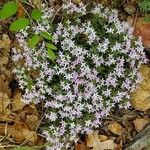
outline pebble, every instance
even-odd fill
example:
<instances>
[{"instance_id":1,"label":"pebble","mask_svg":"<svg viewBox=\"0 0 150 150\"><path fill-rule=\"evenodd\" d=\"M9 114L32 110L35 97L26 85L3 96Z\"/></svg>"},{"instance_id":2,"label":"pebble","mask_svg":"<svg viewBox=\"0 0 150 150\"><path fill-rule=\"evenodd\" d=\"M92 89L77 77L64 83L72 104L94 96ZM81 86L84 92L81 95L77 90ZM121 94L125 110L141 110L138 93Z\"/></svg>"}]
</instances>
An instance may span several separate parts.
<instances>
[{"instance_id":1,"label":"pebble","mask_svg":"<svg viewBox=\"0 0 150 150\"><path fill-rule=\"evenodd\" d=\"M123 131L123 127L121 126L122 125L117 122L111 122L108 126L108 128L112 133L120 136L121 134L122 136Z\"/></svg>"},{"instance_id":2,"label":"pebble","mask_svg":"<svg viewBox=\"0 0 150 150\"><path fill-rule=\"evenodd\" d=\"M133 121L134 127L135 125L135 129L138 133L140 131L149 123L149 119L147 118L137 118Z\"/></svg>"},{"instance_id":3,"label":"pebble","mask_svg":"<svg viewBox=\"0 0 150 150\"><path fill-rule=\"evenodd\" d=\"M133 15L136 11L136 9L134 5L128 4L124 6L124 11L128 13L129 15Z\"/></svg>"}]
</instances>

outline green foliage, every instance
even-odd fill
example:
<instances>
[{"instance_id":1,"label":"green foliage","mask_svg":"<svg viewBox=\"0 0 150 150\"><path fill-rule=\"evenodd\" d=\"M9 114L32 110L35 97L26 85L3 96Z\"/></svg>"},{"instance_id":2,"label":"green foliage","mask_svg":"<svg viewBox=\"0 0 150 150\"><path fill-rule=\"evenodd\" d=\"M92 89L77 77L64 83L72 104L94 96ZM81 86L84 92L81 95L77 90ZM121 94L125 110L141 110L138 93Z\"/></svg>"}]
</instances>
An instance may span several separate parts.
<instances>
[{"instance_id":1,"label":"green foliage","mask_svg":"<svg viewBox=\"0 0 150 150\"><path fill-rule=\"evenodd\" d=\"M34 10L33 8L31 15L32 19L37 20L39 20L40 19L42 15L40 10L36 8Z\"/></svg>"},{"instance_id":2,"label":"green foliage","mask_svg":"<svg viewBox=\"0 0 150 150\"><path fill-rule=\"evenodd\" d=\"M54 52L49 48L47 50L48 56L50 60L55 60L56 58L56 56Z\"/></svg>"},{"instance_id":3,"label":"green foliage","mask_svg":"<svg viewBox=\"0 0 150 150\"><path fill-rule=\"evenodd\" d=\"M150 22L150 16L145 16L147 17L144 17L143 21L146 22Z\"/></svg>"},{"instance_id":4,"label":"green foliage","mask_svg":"<svg viewBox=\"0 0 150 150\"><path fill-rule=\"evenodd\" d=\"M5 19L14 15L14 13L15 15L18 9L18 6L16 2L12 1L9 1L11 2L6 3L3 7L0 12L0 18Z\"/></svg>"},{"instance_id":5,"label":"green foliage","mask_svg":"<svg viewBox=\"0 0 150 150\"><path fill-rule=\"evenodd\" d=\"M33 35L28 41L28 43L31 48L35 48L39 41L40 41L40 37L37 35Z\"/></svg>"},{"instance_id":6,"label":"green foliage","mask_svg":"<svg viewBox=\"0 0 150 150\"><path fill-rule=\"evenodd\" d=\"M16 14L18 10L18 6L17 1L11 1L6 3L5 3L1 10L0 11L0 18L5 19L6 19ZM17 32L29 25L29 19L27 18L20 18L11 23L10 28L8 28L12 31L17 31ZM31 17L33 20L37 20L40 19L42 14L40 10L36 8L34 9L33 9L31 13ZM28 1L26 0L21 0L21 2L25 3Z\"/></svg>"},{"instance_id":7,"label":"green foliage","mask_svg":"<svg viewBox=\"0 0 150 150\"><path fill-rule=\"evenodd\" d=\"M16 31L17 32L21 30L22 29L23 29L29 25L29 19L27 18L20 18L18 19L11 24L9 29L12 31Z\"/></svg>"},{"instance_id":8,"label":"green foliage","mask_svg":"<svg viewBox=\"0 0 150 150\"><path fill-rule=\"evenodd\" d=\"M46 47L53 50L57 50L57 47L55 45L48 43L46 43Z\"/></svg>"},{"instance_id":9,"label":"green foliage","mask_svg":"<svg viewBox=\"0 0 150 150\"><path fill-rule=\"evenodd\" d=\"M20 0L25 3L28 1L26 0Z\"/></svg>"},{"instance_id":10,"label":"green foliage","mask_svg":"<svg viewBox=\"0 0 150 150\"><path fill-rule=\"evenodd\" d=\"M145 13L150 13L150 0L141 0L143 1L139 2L139 6L141 11Z\"/></svg>"},{"instance_id":11,"label":"green foliage","mask_svg":"<svg viewBox=\"0 0 150 150\"><path fill-rule=\"evenodd\" d=\"M46 32L42 32L40 33L43 38L47 40L52 40L52 35Z\"/></svg>"}]
</instances>

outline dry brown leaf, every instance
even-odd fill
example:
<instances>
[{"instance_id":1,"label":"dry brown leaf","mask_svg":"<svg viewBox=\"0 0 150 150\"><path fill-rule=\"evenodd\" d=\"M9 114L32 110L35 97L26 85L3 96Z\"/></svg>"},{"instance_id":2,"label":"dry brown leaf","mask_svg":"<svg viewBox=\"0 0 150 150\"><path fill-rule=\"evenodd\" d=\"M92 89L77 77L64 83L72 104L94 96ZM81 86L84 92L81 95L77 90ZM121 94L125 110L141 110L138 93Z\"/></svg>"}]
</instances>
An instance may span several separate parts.
<instances>
[{"instance_id":1,"label":"dry brown leaf","mask_svg":"<svg viewBox=\"0 0 150 150\"><path fill-rule=\"evenodd\" d=\"M90 148L88 148L85 144L81 143L76 143L75 146L75 150L90 150Z\"/></svg>"},{"instance_id":2,"label":"dry brown leaf","mask_svg":"<svg viewBox=\"0 0 150 150\"><path fill-rule=\"evenodd\" d=\"M12 111L15 111L22 110L25 105L26 104L22 101L22 97L20 92L18 91L16 91L16 93L14 95L12 103Z\"/></svg>"},{"instance_id":3,"label":"dry brown leaf","mask_svg":"<svg viewBox=\"0 0 150 150\"><path fill-rule=\"evenodd\" d=\"M133 121L135 128L136 131L138 132L142 130L145 126L149 124L150 120L147 118L138 118Z\"/></svg>"},{"instance_id":4,"label":"dry brown leaf","mask_svg":"<svg viewBox=\"0 0 150 150\"><path fill-rule=\"evenodd\" d=\"M11 94L11 89L10 89L8 81L6 81L6 79L4 75L0 75L0 92L3 93L7 94L9 98L10 96L11 98L12 92Z\"/></svg>"},{"instance_id":5,"label":"dry brown leaf","mask_svg":"<svg viewBox=\"0 0 150 150\"><path fill-rule=\"evenodd\" d=\"M118 136L122 135L123 131L123 127L117 122L110 122L109 126L108 124L108 128L113 134L120 135Z\"/></svg>"},{"instance_id":6,"label":"dry brown leaf","mask_svg":"<svg viewBox=\"0 0 150 150\"><path fill-rule=\"evenodd\" d=\"M10 125L7 127L7 131L10 136L16 141L20 143L21 143L26 140L26 141L31 142L31 143L36 144L36 142L38 137L36 132L29 130L29 128L23 124L19 123L15 123L14 125Z\"/></svg>"},{"instance_id":7,"label":"dry brown leaf","mask_svg":"<svg viewBox=\"0 0 150 150\"><path fill-rule=\"evenodd\" d=\"M9 114L10 112L9 106L10 102L10 100L7 94L0 93L0 113L5 114Z\"/></svg>"},{"instance_id":8,"label":"dry brown leaf","mask_svg":"<svg viewBox=\"0 0 150 150\"><path fill-rule=\"evenodd\" d=\"M95 131L91 133L86 137L86 142L88 147L93 147L93 149L91 150L107 150L105 149L114 150L116 146L116 145L113 140L110 139L103 142L100 142L99 135L98 136L98 131Z\"/></svg>"},{"instance_id":9,"label":"dry brown leaf","mask_svg":"<svg viewBox=\"0 0 150 150\"><path fill-rule=\"evenodd\" d=\"M30 129L31 130L36 130L40 122L40 121L38 116L33 114L34 115L27 115L26 118L26 123Z\"/></svg>"},{"instance_id":10,"label":"dry brown leaf","mask_svg":"<svg viewBox=\"0 0 150 150\"><path fill-rule=\"evenodd\" d=\"M102 142L108 140L108 137L105 135L99 135L100 142Z\"/></svg>"},{"instance_id":11,"label":"dry brown leaf","mask_svg":"<svg viewBox=\"0 0 150 150\"><path fill-rule=\"evenodd\" d=\"M18 18L23 17L24 17L25 13L23 6L21 5L21 1L18 8Z\"/></svg>"},{"instance_id":12,"label":"dry brown leaf","mask_svg":"<svg viewBox=\"0 0 150 150\"><path fill-rule=\"evenodd\" d=\"M7 51L5 52L10 52L10 48L11 40L10 40L8 35L6 34L4 34L2 38L2 40L0 40L0 48L3 48Z\"/></svg>"},{"instance_id":13,"label":"dry brown leaf","mask_svg":"<svg viewBox=\"0 0 150 150\"><path fill-rule=\"evenodd\" d=\"M39 118L39 114L35 106L36 105L31 104L33 105L27 105L23 107L23 109L18 112L19 111L17 111L20 118L18 119L20 119L27 125L29 129L35 131L38 127L41 121Z\"/></svg>"},{"instance_id":14,"label":"dry brown leaf","mask_svg":"<svg viewBox=\"0 0 150 150\"><path fill-rule=\"evenodd\" d=\"M6 79L10 84L13 79L12 70L9 68L8 70L6 67L2 66L0 66L1 70L0 68L1 72L3 72L4 76L5 74Z\"/></svg>"},{"instance_id":15,"label":"dry brown leaf","mask_svg":"<svg viewBox=\"0 0 150 150\"><path fill-rule=\"evenodd\" d=\"M30 143L36 144L38 139L38 137L37 133L28 129L27 126L23 125L25 124L18 123L13 124L15 125L8 125L0 124L0 134L3 135L9 135L11 137L17 142L21 143L26 140L28 142L32 142Z\"/></svg>"}]
</instances>

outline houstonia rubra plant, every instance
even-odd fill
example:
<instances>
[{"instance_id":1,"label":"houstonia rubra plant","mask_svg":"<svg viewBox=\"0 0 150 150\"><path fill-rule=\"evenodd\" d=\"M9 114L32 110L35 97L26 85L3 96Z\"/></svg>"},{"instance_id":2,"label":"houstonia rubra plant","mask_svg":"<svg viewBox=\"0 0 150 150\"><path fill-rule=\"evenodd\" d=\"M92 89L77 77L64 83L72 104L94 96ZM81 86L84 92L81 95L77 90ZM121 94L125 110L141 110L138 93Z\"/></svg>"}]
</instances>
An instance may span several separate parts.
<instances>
[{"instance_id":1,"label":"houstonia rubra plant","mask_svg":"<svg viewBox=\"0 0 150 150\"><path fill-rule=\"evenodd\" d=\"M147 61L144 53L141 40L132 35L133 30L127 23L119 21L117 10L110 10L100 5L90 7L82 4L78 6L72 3L62 5L61 11L61 21L58 23L49 22L54 19L53 10L44 6L41 19L33 26L29 27L16 35L21 48L14 48L13 60L19 63L14 70L21 89L24 90L23 100L27 103L33 102L38 103L44 100L45 108L45 115L46 123L43 132L49 144L48 150L66 150L70 145L71 141L78 139L78 133L88 133L100 125L103 117L107 116L113 107L117 105L121 108L128 108L130 105L130 94L137 86L141 79L141 77L138 70L141 64ZM34 48L28 46L27 40L30 36L31 30L40 38ZM50 45L49 41L50 39L40 37L41 33L52 33L52 40ZM42 37L50 37L46 35Z\"/></svg>"}]
</instances>

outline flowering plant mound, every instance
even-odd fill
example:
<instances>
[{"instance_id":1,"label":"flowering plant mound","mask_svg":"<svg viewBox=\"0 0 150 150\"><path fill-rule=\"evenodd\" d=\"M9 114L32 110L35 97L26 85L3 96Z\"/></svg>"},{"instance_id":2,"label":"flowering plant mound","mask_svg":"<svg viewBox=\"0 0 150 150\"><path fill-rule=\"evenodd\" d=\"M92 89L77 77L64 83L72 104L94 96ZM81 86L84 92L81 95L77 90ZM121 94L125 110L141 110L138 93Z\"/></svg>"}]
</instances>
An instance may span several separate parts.
<instances>
[{"instance_id":1,"label":"flowering plant mound","mask_svg":"<svg viewBox=\"0 0 150 150\"><path fill-rule=\"evenodd\" d=\"M37 26L30 27L25 30L18 33L17 37L20 45L20 49L14 48L14 53L13 57L14 61L20 61L24 63L18 63L18 67L14 71L17 77L21 89L25 91L23 98L26 103L32 102L37 103L44 100L46 109L45 116L47 123L43 132L46 136L47 141L50 143L49 150L56 150L67 149L70 145L70 141L76 139L78 133L87 133L91 132L93 128L97 128L101 123L102 118L107 115L116 103L121 108L129 108L130 93L134 90L141 78L138 70L141 64L146 62L145 53L144 55L141 39L135 38L132 34L133 29L124 22L120 22L118 18L118 14L116 10L110 10L100 5L90 8L81 4L77 6L72 3L62 5L61 16L61 22L54 24L52 24L48 21L53 18L53 11L48 11L51 9L44 8L42 19L38 21ZM47 44L47 40L41 40L36 48L29 48L26 39L30 35L28 31L34 31L37 35L44 31L52 33L53 37L53 42L57 47L59 49L54 48L53 51L48 52L45 48ZM50 28L50 24L55 26Z\"/></svg>"}]
</instances>

